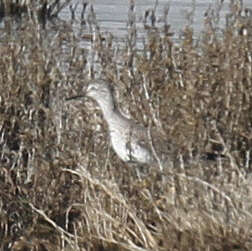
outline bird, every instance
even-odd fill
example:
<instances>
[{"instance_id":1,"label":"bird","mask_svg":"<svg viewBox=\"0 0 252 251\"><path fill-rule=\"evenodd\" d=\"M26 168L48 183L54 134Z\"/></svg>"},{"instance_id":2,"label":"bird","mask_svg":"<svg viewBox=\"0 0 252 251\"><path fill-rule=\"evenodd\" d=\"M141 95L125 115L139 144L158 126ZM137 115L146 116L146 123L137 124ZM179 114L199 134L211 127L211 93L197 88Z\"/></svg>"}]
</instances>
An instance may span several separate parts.
<instances>
[{"instance_id":1,"label":"bird","mask_svg":"<svg viewBox=\"0 0 252 251\"><path fill-rule=\"evenodd\" d=\"M121 160L129 164L133 163L152 166L158 166L161 172L166 167L173 167L177 165L178 161L178 156L175 156L179 151L173 142L169 141L165 138L165 135L156 130L151 129L142 125L134 120L127 117L119 110L114 93L114 87L107 81L103 79L96 79L90 81L84 94L71 97L65 100L79 99L77 98L87 97L92 99L97 103L101 110L104 118L108 126L111 144L114 151ZM213 152L205 152L200 154L200 159L206 161L215 161L219 158L226 158L225 155ZM189 157L182 158L187 163L191 162ZM181 157L179 163L180 163Z\"/></svg>"},{"instance_id":2,"label":"bird","mask_svg":"<svg viewBox=\"0 0 252 251\"><path fill-rule=\"evenodd\" d=\"M163 142L164 140L157 132L141 125L132 119L130 119L123 115L119 109L116 102L112 85L101 79L90 82L86 90L86 96L96 101L100 108L107 123L112 147L119 158L125 162L152 165L157 165L162 169L164 164L171 164L170 159L171 148L170 144Z\"/></svg>"}]
</instances>

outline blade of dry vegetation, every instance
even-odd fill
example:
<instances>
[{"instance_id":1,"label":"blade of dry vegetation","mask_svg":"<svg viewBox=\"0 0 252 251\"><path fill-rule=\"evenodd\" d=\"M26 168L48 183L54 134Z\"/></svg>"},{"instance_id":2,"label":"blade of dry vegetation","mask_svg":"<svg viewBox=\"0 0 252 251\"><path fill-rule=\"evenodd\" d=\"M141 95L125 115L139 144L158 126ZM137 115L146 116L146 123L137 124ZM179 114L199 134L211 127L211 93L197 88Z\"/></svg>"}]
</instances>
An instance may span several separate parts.
<instances>
[{"instance_id":1,"label":"blade of dry vegetation","mask_svg":"<svg viewBox=\"0 0 252 251\"><path fill-rule=\"evenodd\" d=\"M128 34L124 41L119 43L111 34L101 32L95 13L95 6L84 5L79 29L67 23L58 22L57 28L50 22L46 26L31 19L21 22L18 28L4 31L1 36L0 63L0 250L182 250L252 250L252 153L252 42L251 23L240 16L242 7L231 1L231 21L221 31L217 24L218 14L209 9L206 14L204 30L199 39L195 39L193 30L189 24L184 30L180 41L174 42L167 20L170 8L165 9L161 24L156 22L156 6L145 11L142 26L146 34L144 42L139 42L135 14L135 3L131 0L129 8ZM91 77L102 77L113 83L121 109L141 124L161 131L174 146L172 150L176 164L171 168L163 167L163 172L146 166L133 166L122 162L111 149L108 137L108 130L101 113L93 102L84 98L80 101L66 101L69 97L82 94ZM213 161L200 159L201 152L211 152L226 156ZM87 48L83 48L81 32L89 34L90 42ZM87 11L87 28L83 21ZM72 17L75 9L71 5ZM216 11L221 11L221 3ZM185 161L193 157L194 161Z\"/></svg>"}]
</instances>

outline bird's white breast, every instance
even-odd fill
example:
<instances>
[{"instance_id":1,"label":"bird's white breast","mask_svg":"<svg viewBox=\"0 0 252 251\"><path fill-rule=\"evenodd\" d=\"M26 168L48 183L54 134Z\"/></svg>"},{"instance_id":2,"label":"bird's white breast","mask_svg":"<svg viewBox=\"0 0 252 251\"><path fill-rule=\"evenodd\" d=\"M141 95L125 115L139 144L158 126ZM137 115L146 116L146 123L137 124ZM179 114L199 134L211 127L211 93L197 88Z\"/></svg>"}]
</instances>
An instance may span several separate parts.
<instances>
[{"instance_id":1,"label":"bird's white breast","mask_svg":"<svg viewBox=\"0 0 252 251\"><path fill-rule=\"evenodd\" d=\"M133 162L138 162L144 164L151 163L152 159L152 155L149 151L149 150L145 148L138 144L136 140L132 138L131 140L129 136L130 134L126 132L115 130L111 130L110 133L111 140L112 146L114 150L123 161L128 162L132 161Z\"/></svg>"}]
</instances>

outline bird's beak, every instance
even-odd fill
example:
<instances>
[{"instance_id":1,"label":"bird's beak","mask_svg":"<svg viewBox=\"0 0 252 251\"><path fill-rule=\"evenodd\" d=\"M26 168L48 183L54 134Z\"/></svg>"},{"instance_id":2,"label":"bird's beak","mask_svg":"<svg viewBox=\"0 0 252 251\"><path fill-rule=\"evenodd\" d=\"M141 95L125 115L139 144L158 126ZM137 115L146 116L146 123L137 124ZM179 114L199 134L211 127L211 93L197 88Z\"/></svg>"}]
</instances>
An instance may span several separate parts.
<instances>
[{"instance_id":1,"label":"bird's beak","mask_svg":"<svg viewBox=\"0 0 252 251\"><path fill-rule=\"evenodd\" d=\"M78 100L82 98L85 98L85 100L88 96L87 97L88 89L87 87L83 93L79 95L73 96L66 98L66 101Z\"/></svg>"},{"instance_id":2,"label":"bird's beak","mask_svg":"<svg viewBox=\"0 0 252 251\"><path fill-rule=\"evenodd\" d=\"M79 100L82 98L86 98L87 96L86 97L86 92L84 92L84 93L79 95L73 96L66 98L66 101Z\"/></svg>"}]
</instances>

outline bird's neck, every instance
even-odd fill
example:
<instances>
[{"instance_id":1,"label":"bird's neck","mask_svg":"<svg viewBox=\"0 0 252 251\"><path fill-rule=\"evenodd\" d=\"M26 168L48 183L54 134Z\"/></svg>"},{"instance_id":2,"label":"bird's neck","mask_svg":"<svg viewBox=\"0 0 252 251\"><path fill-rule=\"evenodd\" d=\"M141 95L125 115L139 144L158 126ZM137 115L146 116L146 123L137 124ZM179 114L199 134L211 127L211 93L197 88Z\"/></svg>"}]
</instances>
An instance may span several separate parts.
<instances>
[{"instance_id":1,"label":"bird's neck","mask_svg":"<svg viewBox=\"0 0 252 251\"><path fill-rule=\"evenodd\" d=\"M122 123L127 120L120 112L117 106L113 100L112 99L108 101L103 100L99 100L98 102L101 109L104 117L107 122L110 129L111 130L113 130L113 127Z\"/></svg>"}]
</instances>

